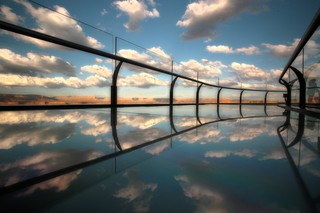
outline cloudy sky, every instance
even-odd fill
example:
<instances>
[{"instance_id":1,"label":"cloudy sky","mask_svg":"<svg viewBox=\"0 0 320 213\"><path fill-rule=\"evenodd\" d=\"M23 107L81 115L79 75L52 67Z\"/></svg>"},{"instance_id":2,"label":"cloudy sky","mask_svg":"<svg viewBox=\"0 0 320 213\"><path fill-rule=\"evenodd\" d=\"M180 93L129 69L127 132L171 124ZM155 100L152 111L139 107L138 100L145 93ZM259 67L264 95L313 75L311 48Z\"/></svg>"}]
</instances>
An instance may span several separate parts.
<instances>
[{"instance_id":1,"label":"cloudy sky","mask_svg":"<svg viewBox=\"0 0 320 213\"><path fill-rule=\"evenodd\" d=\"M173 71L194 78L198 76L200 80L217 84L218 80L221 85L237 87L257 87L275 89L282 89L276 83L279 75L319 7L319 2L315 0L304 2L297 0L165 0L120 0L116 1L56 0L51 1L39 0L34 1L14 0L4 0L0 6L0 18L5 21L78 43L137 60L171 71L173 62ZM85 95L108 96L110 81L115 63L104 58L74 50L69 49L27 37L0 30L0 76L2 80L0 84L0 92L5 93L56 95ZM159 93L159 88L167 88L171 77L125 65L120 72L118 85L123 87L119 96L130 96L147 88L143 93L149 97ZM319 45L315 42L312 47L317 53L320 49ZM190 82L182 82L178 85L191 86ZM167 97L167 93L159 96ZM116 36L118 43L114 43Z\"/></svg>"}]
</instances>

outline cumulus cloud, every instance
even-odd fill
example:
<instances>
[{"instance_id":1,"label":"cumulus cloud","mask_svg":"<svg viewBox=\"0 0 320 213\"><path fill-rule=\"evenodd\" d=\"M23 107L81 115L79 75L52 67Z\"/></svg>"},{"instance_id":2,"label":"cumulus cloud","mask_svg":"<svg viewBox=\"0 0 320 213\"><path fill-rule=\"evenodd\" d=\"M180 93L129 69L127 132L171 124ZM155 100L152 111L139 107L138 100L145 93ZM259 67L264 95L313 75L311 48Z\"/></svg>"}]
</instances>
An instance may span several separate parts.
<instances>
[{"instance_id":1,"label":"cumulus cloud","mask_svg":"<svg viewBox=\"0 0 320 213\"><path fill-rule=\"evenodd\" d=\"M118 81L118 86L133 86L137 87L148 88L154 86L168 86L169 84L170 83L157 78L150 74L146 73L140 73L138 74L134 74L130 76L128 76L124 78L120 78Z\"/></svg>"},{"instance_id":2,"label":"cumulus cloud","mask_svg":"<svg viewBox=\"0 0 320 213\"><path fill-rule=\"evenodd\" d=\"M238 76L245 82L251 80L261 81L265 81L268 76L268 74L263 70L259 68L252 64L241 63L233 62L230 67L232 68L234 73Z\"/></svg>"},{"instance_id":3,"label":"cumulus cloud","mask_svg":"<svg viewBox=\"0 0 320 213\"><path fill-rule=\"evenodd\" d=\"M262 45L266 47L274 56L284 58L290 57L293 53L293 52L300 41L300 39L294 39L294 40L291 44L287 45L282 44L278 44L262 43Z\"/></svg>"},{"instance_id":4,"label":"cumulus cloud","mask_svg":"<svg viewBox=\"0 0 320 213\"><path fill-rule=\"evenodd\" d=\"M26 54L26 56L21 55L14 52L8 49L0 49L0 73L11 73L25 75L29 75L34 76L41 73L44 74L50 74L54 72L63 74L67 76L75 76L75 69L76 67L69 62L65 61L60 58L55 56L41 55L34 53L30 52Z\"/></svg>"},{"instance_id":5,"label":"cumulus cloud","mask_svg":"<svg viewBox=\"0 0 320 213\"><path fill-rule=\"evenodd\" d=\"M22 17L18 15L13 12L12 13L12 8L11 8L7 6L4 5L0 7L0 18L6 21L10 22L14 24L19 24L23 21L23 17Z\"/></svg>"},{"instance_id":6,"label":"cumulus cloud","mask_svg":"<svg viewBox=\"0 0 320 213\"><path fill-rule=\"evenodd\" d=\"M260 52L259 48L253 45L249 46L250 47L245 47L233 49L233 48L228 46L222 45L213 45L211 46L209 45L206 47L207 51L214 53L223 53L227 54L236 53L242 53L249 56L250 55L257 54L261 53Z\"/></svg>"},{"instance_id":7,"label":"cumulus cloud","mask_svg":"<svg viewBox=\"0 0 320 213\"><path fill-rule=\"evenodd\" d=\"M243 12L251 13L255 13L261 11L264 7L266 1L242 0L200 0L188 4L185 12L181 19L175 24L178 26L187 28L185 33L182 35L182 39L189 40L202 38L211 39L215 36L216 32L216 28L219 23L229 20L233 17L238 15Z\"/></svg>"},{"instance_id":8,"label":"cumulus cloud","mask_svg":"<svg viewBox=\"0 0 320 213\"><path fill-rule=\"evenodd\" d=\"M241 157L252 158L256 156L259 152L257 150L243 149L242 150L234 151L227 150L217 151L209 151L205 153L205 157L208 158L222 158L229 157L231 155L239 156Z\"/></svg>"},{"instance_id":9,"label":"cumulus cloud","mask_svg":"<svg viewBox=\"0 0 320 213\"><path fill-rule=\"evenodd\" d=\"M196 79L197 75L198 72L199 74L199 78L203 79L214 78L218 76L222 73L219 67L215 66L214 66L206 61L202 60L204 62L199 62L193 59L189 59L191 60L181 62L176 66L175 67L175 71L176 71L181 74Z\"/></svg>"},{"instance_id":10,"label":"cumulus cloud","mask_svg":"<svg viewBox=\"0 0 320 213\"><path fill-rule=\"evenodd\" d=\"M130 17L129 18L128 22L123 26L129 31L136 31L140 29L140 22L145 19L150 18L155 18L160 17L160 13L158 11L155 7L155 3L153 0L149 0L148 2L152 8L152 10L148 10L148 6L145 2L144 0L118 0L120 1L116 1L113 3L116 7L118 9Z\"/></svg>"},{"instance_id":11,"label":"cumulus cloud","mask_svg":"<svg viewBox=\"0 0 320 213\"><path fill-rule=\"evenodd\" d=\"M60 77L43 77L25 76L14 74L0 74L0 78L3 80L0 82L0 86L5 87L28 87L35 86L33 87L54 88L60 88L64 87L75 88L77 89L90 87L94 86L103 87L110 85L110 82L106 79L97 75L91 76L83 80L79 78L75 77L66 78Z\"/></svg>"},{"instance_id":12,"label":"cumulus cloud","mask_svg":"<svg viewBox=\"0 0 320 213\"><path fill-rule=\"evenodd\" d=\"M148 64L148 65L167 70L171 70L171 64L172 60L170 55L164 52L161 48L162 47L150 47L152 48L148 48L148 50L150 54L145 53L141 53L135 50L129 49L122 49L118 51L118 55L127 58ZM132 71L140 71L143 69L142 68L134 66L127 64L125 64L126 67Z\"/></svg>"},{"instance_id":13,"label":"cumulus cloud","mask_svg":"<svg viewBox=\"0 0 320 213\"><path fill-rule=\"evenodd\" d=\"M80 25L74 20L68 17L71 16L67 10L63 7L57 5L53 6L58 13L54 12L42 7L36 8L32 6L29 2L21 0L15 0L15 2L20 4L24 6L26 10L35 20L37 24L37 28L33 28L33 30L53 36L61 38L80 44L95 48L103 48L104 45L92 37L85 35ZM11 34L15 36L16 38L21 39L27 42L30 42L40 47L44 48L53 47L58 47L56 45L26 36Z\"/></svg>"},{"instance_id":14,"label":"cumulus cloud","mask_svg":"<svg viewBox=\"0 0 320 213\"><path fill-rule=\"evenodd\" d=\"M141 114L139 115L134 116L122 115L118 115L118 121L116 122L123 124L136 128L144 130L156 125L160 123L168 120L168 117L166 116L162 116L154 117L156 116L146 115Z\"/></svg>"},{"instance_id":15,"label":"cumulus cloud","mask_svg":"<svg viewBox=\"0 0 320 213\"><path fill-rule=\"evenodd\" d=\"M112 77L112 72L108 67L96 65L85 65L87 66L82 66L80 69L83 71L88 71L86 72L92 73L105 78L109 78Z\"/></svg>"}]
</instances>

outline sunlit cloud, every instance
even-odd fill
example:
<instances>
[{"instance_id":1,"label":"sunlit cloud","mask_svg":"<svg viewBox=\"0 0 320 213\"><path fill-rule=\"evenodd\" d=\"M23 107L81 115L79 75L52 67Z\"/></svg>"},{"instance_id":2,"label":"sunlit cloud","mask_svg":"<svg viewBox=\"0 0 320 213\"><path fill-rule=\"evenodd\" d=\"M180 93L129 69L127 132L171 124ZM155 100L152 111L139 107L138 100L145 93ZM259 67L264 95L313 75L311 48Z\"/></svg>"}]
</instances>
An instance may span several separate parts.
<instances>
[{"instance_id":1,"label":"sunlit cloud","mask_svg":"<svg viewBox=\"0 0 320 213\"><path fill-rule=\"evenodd\" d=\"M94 136L96 137L101 135L105 135L109 132L110 132L111 127L110 124L106 123L105 123L94 127L81 130L81 133L85 135L89 135Z\"/></svg>"},{"instance_id":2,"label":"sunlit cloud","mask_svg":"<svg viewBox=\"0 0 320 213\"><path fill-rule=\"evenodd\" d=\"M181 62L177 65L174 68L174 70L180 74L196 79L198 74L200 78L214 78L218 76L222 73L219 67L218 66L214 66L204 59L202 59L202 62L199 62L193 59L189 59L191 60Z\"/></svg>"},{"instance_id":3,"label":"sunlit cloud","mask_svg":"<svg viewBox=\"0 0 320 213\"><path fill-rule=\"evenodd\" d=\"M218 25L222 22L226 21L244 12L251 13L256 13L264 9L265 5L265 1L243 0L200 0L188 4L185 12L181 19L176 24L177 26L186 28L186 32L183 33L182 38L186 40L190 40L194 39L205 38L211 40L216 34L216 29Z\"/></svg>"},{"instance_id":4,"label":"sunlit cloud","mask_svg":"<svg viewBox=\"0 0 320 213\"><path fill-rule=\"evenodd\" d=\"M138 74L134 74L130 76L128 76L124 78L120 78L118 81L118 85L121 86L131 86L144 88L148 88L154 86L168 86L169 84L169 82L161 80L162 79L157 78L150 74L146 73L140 73Z\"/></svg>"},{"instance_id":5,"label":"sunlit cloud","mask_svg":"<svg viewBox=\"0 0 320 213\"><path fill-rule=\"evenodd\" d=\"M268 76L267 72L259 68L252 64L251 64L232 62L233 63L229 66L234 70L231 71L241 78L238 80L245 82L251 80L259 81L263 81L265 82Z\"/></svg>"},{"instance_id":6,"label":"sunlit cloud","mask_svg":"<svg viewBox=\"0 0 320 213\"><path fill-rule=\"evenodd\" d=\"M8 49L0 49L0 73L11 73L25 75L30 75L34 76L38 74L44 74L59 73L63 74L67 76L75 76L75 69L76 67L69 62L65 61L59 57L46 55L42 55L30 52L29 52L24 56L16 53Z\"/></svg>"},{"instance_id":7,"label":"sunlit cloud","mask_svg":"<svg viewBox=\"0 0 320 213\"><path fill-rule=\"evenodd\" d=\"M158 155L171 146L171 142L170 139L168 139L163 141L162 141L150 146L146 147L145 149L146 153L153 155Z\"/></svg>"},{"instance_id":8,"label":"sunlit cloud","mask_svg":"<svg viewBox=\"0 0 320 213\"><path fill-rule=\"evenodd\" d=\"M257 54L261 53L260 52L259 48L253 45L249 46L250 47L245 47L233 49L233 48L228 46L222 45L211 45L213 46L208 45L206 48L207 51L213 53L223 53L227 54L238 53L242 53L249 56L250 55Z\"/></svg>"},{"instance_id":9,"label":"sunlit cloud","mask_svg":"<svg viewBox=\"0 0 320 213\"><path fill-rule=\"evenodd\" d=\"M95 86L100 87L104 87L110 85L110 81L106 79L97 75L91 76L83 80L79 78L75 77L64 78L62 77L41 77L27 76L12 74L0 74L0 78L3 80L0 82L0 86L5 87L32 87L55 88L60 88L64 87L75 88L77 89L91 87Z\"/></svg>"},{"instance_id":10,"label":"sunlit cloud","mask_svg":"<svg viewBox=\"0 0 320 213\"><path fill-rule=\"evenodd\" d=\"M80 68L82 71L86 71L90 73L95 74L104 78L111 78L113 73L112 74L112 70L109 68L104 66L94 65L85 65L87 66L83 66Z\"/></svg>"},{"instance_id":11,"label":"sunlit cloud","mask_svg":"<svg viewBox=\"0 0 320 213\"><path fill-rule=\"evenodd\" d=\"M12 8L11 8L7 6L4 5L0 7L0 19L2 19L11 23L15 24L19 24L24 20L23 17L22 17L18 15L13 12L12 13Z\"/></svg>"},{"instance_id":12,"label":"sunlit cloud","mask_svg":"<svg viewBox=\"0 0 320 213\"><path fill-rule=\"evenodd\" d=\"M26 10L35 20L37 24L37 28L33 28L33 30L46 34L59 37L73 42L95 48L103 48L104 45L92 37L85 35L80 25L74 20L68 17L71 16L67 9L63 7L56 5L54 7L56 12L47 9L42 7L37 8L33 7L31 3L21 0L14 0L15 2L24 6ZM44 48L51 47L57 47L56 45L29 37L25 36L12 34L17 38L24 40L24 41L32 43L40 47Z\"/></svg>"},{"instance_id":13,"label":"sunlit cloud","mask_svg":"<svg viewBox=\"0 0 320 213\"><path fill-rule=\"evenodd\" d=\"M144 0L139 1L139 0L124 0L120 1L116 1L113 3L116 7L116 8L124 13L129 16L129 18L128 22L124 24L124 27L129 31L136 31L140 29L140 22L148 18L156 18L160 17L160 13L158 11L155 7L155 3L153 0L151 1L149 0L148 3L153 7L152 10L148 10L148 6L145 2Z\"/></svg>"},{"instance_id":14,"label":"sunlit cloud","mask_svg":"<svg viewBox=\"0 0 320 213\"><path fill-rule=\"evenodd\" d=\"M171 62L172 64L171 56L163 51L160 47L152 47L147 49L149 50L148 55L147 52L142 52L142 53L135 50L129 49L122 49L118 51L118 55L123 57L144 63L157 68L161 68L165 70L170 71L171 69ZM129 64L125 64L125 65L128 69L132 71L141 72L142 70L146 72L150 72L150 70L147 70L140 67L134 66ZM151 72L157 74L159 74L156 72Z\"/></svg>"},{"instance_id":15,"label":"sunlit cloud","mask_svg":"<svg viewBox=\"0 0 320 213\"><path fill-rule=\"evenodd\" d=\"M300 41L300 39L295 39L292 43L288 45L282 44L278 44L262 43L262 45L266 47L273 55L277 57L284 58L290 57L293 53L293 52Z\"/></svg>"}]
</instances>

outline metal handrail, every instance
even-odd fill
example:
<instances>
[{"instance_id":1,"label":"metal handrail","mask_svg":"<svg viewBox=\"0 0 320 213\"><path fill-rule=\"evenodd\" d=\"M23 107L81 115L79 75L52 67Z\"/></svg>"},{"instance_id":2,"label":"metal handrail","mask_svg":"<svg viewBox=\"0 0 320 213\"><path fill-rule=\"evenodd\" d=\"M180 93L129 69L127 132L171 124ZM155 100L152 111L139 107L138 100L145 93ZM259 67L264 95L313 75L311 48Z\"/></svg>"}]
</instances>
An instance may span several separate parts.
<instances>
[{"instance_id":1,"label":"metal handrail","mask_svg":"<svg viewBox=\"0 0 320 213\"><path fill-rule=\"evenodd\" d=\"M318 27L320 23L320 10L319 8L316 14L310 24L306 31L302 37L302 38L295 49L292 55L287 64L284 68L279 78L279 83L282 84L283 84L281 80L294 61L297 57L306 44L314 33Z\"/></svg>"},{"instance_id":2,"label":"metal handrail","mask_svg":"<svg viewBox=\"0 0 320 213\"><path fill-rule=\"evenodd\" d=\"M0 20L0 28L5 30L35 38L52 43L79 50L115 60L148 69L161 73L177 77L183 79L191 81L197 83L212 87L228 89L235 90L258 91L265 92L269 91L270 92L285 92L282 90L269 90L263 89L237 88L212 84L194 79L189 77L159 68L146 64L130 59L113 54L103 51L69 41L39 32L23 27L19 26Z\"/></svg>"}]
</instances>

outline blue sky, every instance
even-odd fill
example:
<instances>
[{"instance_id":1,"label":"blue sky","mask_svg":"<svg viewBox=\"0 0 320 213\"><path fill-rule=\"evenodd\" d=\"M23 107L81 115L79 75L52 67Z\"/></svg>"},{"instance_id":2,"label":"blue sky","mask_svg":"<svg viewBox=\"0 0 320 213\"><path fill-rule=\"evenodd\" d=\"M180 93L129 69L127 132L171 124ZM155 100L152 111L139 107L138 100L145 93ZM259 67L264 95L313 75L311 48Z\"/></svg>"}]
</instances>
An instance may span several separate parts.
<instances>
[{"instance_id":1,"label":"blue sky","mask_svg":"<svg viewBox=\"0 0 320 213\"><path fill-rule=\"evenodd\" d=\"M113 37L122 37L117 46L117 54L167 69L171 68L171 60L175 62L174 71L194 78L199 74L200 80L216 83L219 77L220 85L264 88L266 83L270 89L283 88L276 84L279 75L320 5L318 0L199 0L195 1L185 0L155 0L101 1L73 0L31 1L16 0L12 1L0 1L0 19L9 22L110 52L114 52ZM3 32L0 35L2 67L0 73L5 80L0 86L0 93L33 93L57 95L62 93L66 95L89 94L101 95L108 91L113 68L113 62L89 54L68 50ZM125 93L129 95L133 88L166 87L171 77L150 73L149 71L141 72L129 66L124 66L120 74L119 85L127 88ZM43 8L35 3L36 2L76 19L74 20ZM77 19L109 33L104 33L86 26L75 20ZM320 48L317 43L313 48L318 52ZM156 56L150 52L158 53L164 57ZM187 81L180 85L191 86ZM138 82L138 87L133 87L133 82Z\"/></svg>"}]
</instances>

